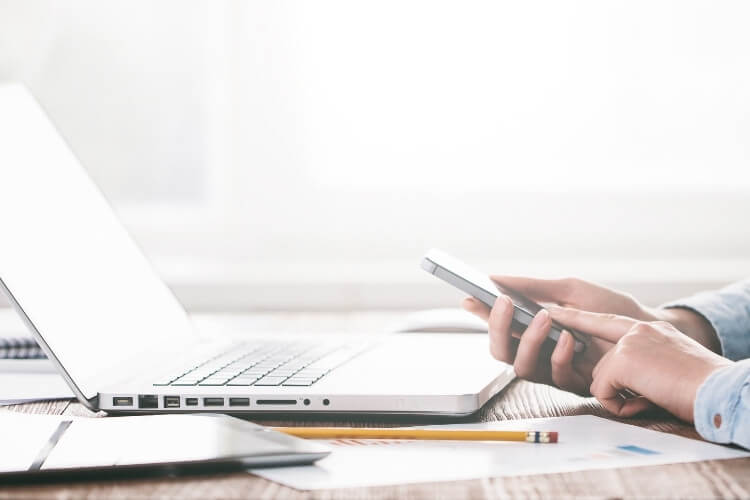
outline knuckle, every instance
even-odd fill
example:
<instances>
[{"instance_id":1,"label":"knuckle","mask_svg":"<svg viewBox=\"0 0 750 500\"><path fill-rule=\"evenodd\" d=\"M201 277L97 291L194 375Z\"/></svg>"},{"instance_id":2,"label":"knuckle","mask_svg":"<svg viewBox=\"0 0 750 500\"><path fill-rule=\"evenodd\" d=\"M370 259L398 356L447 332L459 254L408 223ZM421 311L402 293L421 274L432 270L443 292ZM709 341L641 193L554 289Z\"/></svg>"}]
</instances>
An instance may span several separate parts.
<instances>
[{"instance_id":1,"label":"knuckle","mask_svg":"<svg viewBox=\"0 0 750 500\"><path fill-rule=\"evenodd\" d=\"M635 335L640 335L649 334L653 330L653 326L648 323L639 321L632 327L629 333Z\"/></svg>"},{"instance_id":2,"label":"knuckle","mask_svg":"<svg viewBox=\"0 0 750 500\"><path fill-rule=\"evenodd\" d=\"M567 368L568 364L564 356L556 352L550 357L550 363L553 369L553 374L555 370L556 371L561 371Z\"/></svg>"},{"instance_id":3,"label":"knuckle","mask_svg":"<svg viewBox=\"0 0 750 500\"><path fill-rule=\"evenodd\" d=\"M611 364L621 357L626 356L628 351L630 350L630 345L632 341L632 337L628 335L624 335L620 340L613 348L613 355L608 363Z\"/></svg>"},{"instance_id":4,"label":"knuckle","mask_svg":"<svg viewBox=\"0 0 750 500\"><path fill-rule=\"evenodd\" d=\"M666 321L660 320L652 323L652 324L655 328L662 329L669 329L673 328L673 325Z\"/></svg>"}]
</instances>

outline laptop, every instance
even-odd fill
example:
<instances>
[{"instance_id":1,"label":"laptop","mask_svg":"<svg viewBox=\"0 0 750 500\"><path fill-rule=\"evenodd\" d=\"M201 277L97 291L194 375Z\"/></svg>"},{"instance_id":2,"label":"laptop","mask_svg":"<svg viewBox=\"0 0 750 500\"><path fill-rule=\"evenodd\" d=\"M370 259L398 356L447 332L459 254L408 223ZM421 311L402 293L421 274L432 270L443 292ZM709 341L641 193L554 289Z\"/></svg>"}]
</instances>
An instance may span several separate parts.
<instances>
[{"instance_id":1,"label":"laptop","mask_svg":"<svg viewBox=\"0 0 750 500\"><path fill-rule=\"evenodd\" d=\"M90 409L116 413L209 412L254 413L274 412L463 415L473 413L514 378L512 367L491 358L486 335L438 333L318 335L302 331L291 336L267 332L244 332L240 340L196 333L183 307L155 272L33 97L20 85L3 84L0 93L0 286L81 403Z\"/></svg>"}]
</instances>

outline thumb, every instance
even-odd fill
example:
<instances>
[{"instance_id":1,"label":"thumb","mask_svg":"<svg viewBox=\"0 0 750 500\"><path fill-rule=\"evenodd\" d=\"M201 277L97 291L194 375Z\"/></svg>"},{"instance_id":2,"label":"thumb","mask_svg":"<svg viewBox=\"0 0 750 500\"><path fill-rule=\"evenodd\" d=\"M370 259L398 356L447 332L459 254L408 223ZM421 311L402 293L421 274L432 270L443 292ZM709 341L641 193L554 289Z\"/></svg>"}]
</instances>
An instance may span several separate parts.
<instances>
[{"instance_id":1,"label":"thumb","mask_svg":"<svg viewBox=\"0 0 750 500\"><path fill-rule=\"evenodd\" d=\"M564 279L540 279L517 276L495 275L489 277L498 285L518 293L534 301L541 302L567 303L567 300L573 291L570 280Z\"/></svg>"},{"instance_id":2,"label":"thumb","mask_svg":"<svg viewBox=\"0 0 750 500\"><path fill-rule=\"evenodd\" d=\"M612 314L600 313L594 313L566 307L553 306L549 306L548 309L553 320L569 328L615 343L624 335L639 322L629 317Z\"/></svg>"}]
</instances>

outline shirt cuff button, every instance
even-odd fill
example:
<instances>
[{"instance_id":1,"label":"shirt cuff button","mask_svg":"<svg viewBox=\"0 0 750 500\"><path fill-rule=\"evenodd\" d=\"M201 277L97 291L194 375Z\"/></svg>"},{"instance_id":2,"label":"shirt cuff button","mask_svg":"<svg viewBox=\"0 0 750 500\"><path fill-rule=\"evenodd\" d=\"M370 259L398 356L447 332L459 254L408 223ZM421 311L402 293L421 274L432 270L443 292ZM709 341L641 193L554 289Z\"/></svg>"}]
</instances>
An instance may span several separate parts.
<instances>
[{"instance_id":1,"label":"shirt cuff button","mask_svg":"<svg viewBox=\"0 0 750 500\"><path fill-rule=\"evenodd\" d=\"M713 423L714 425L717 429L721 427L722 422L722 418L720 414L715 414L713 418Z\"/></svg>"}]
</instances>

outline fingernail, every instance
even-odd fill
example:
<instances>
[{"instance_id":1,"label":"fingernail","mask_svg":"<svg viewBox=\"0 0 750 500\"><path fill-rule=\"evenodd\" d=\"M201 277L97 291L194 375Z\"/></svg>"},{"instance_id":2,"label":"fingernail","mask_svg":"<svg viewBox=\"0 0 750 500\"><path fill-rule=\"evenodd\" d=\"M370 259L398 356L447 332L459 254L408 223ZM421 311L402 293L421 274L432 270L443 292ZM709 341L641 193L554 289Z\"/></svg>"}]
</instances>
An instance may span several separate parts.
<instances>
[{"instance_id":1,"label":"fingernail","mask_svg":"<svg viewBox=\"0 0 750 500\"><path fill-rule=\"evenodd\" d=\"M537 314L537 315L540 319L541 320L545 321L549 319L550 313L545 309L541 309Z\"/></svg>"}]
</instances>

